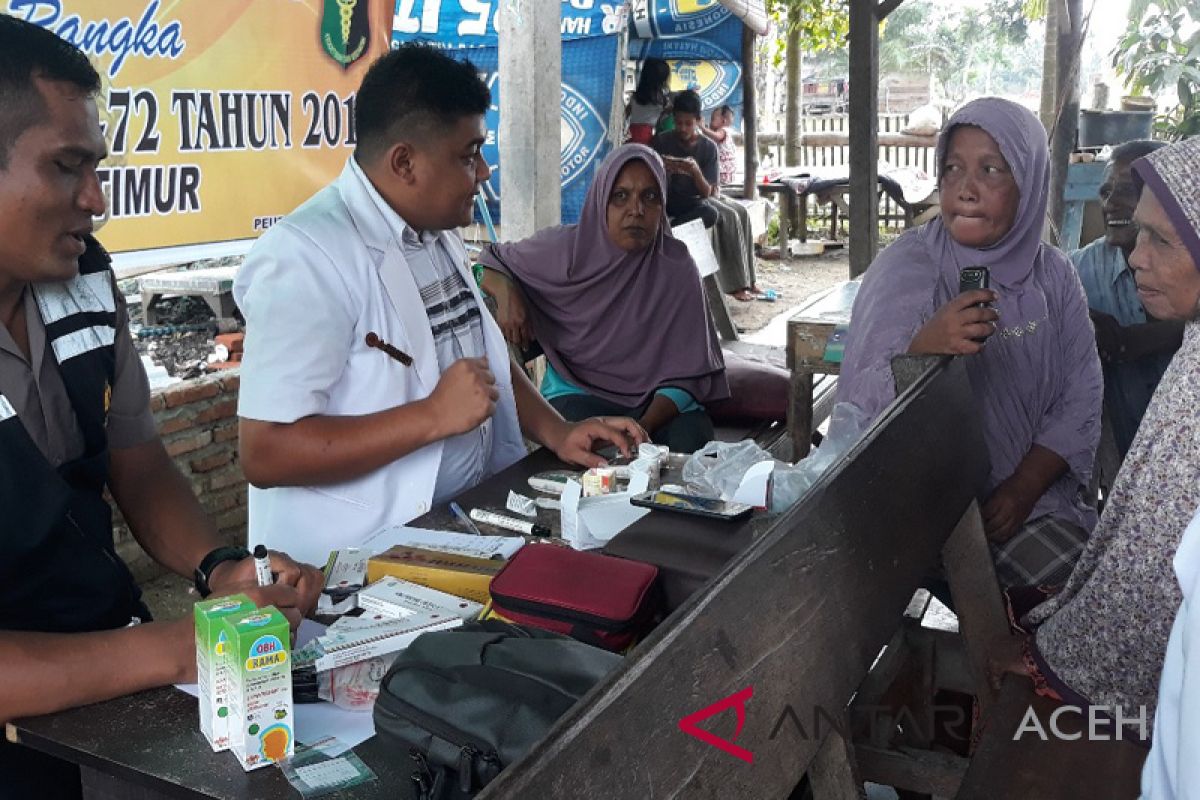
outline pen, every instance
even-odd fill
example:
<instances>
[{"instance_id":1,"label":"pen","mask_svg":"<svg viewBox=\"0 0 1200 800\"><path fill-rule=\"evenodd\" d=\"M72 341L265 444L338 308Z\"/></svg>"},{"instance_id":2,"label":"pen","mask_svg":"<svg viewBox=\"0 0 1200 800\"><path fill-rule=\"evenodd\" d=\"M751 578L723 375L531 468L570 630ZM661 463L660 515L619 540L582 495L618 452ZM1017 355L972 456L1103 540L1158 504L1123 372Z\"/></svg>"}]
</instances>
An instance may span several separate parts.
<instances>
[{"instance_id":1,"label":"pen","mask_svg":"<svg viewBox=\"0 0 1200 800\"><path fill-rule=\"evenodd\" d=\"M550 536L552 531L547 527L530 521L522 520L494 512L478 509L471 509L470 516L473 520L500 528L534 536Z\"/></svg>"},{"instance_id":2,"label":"pen","mask_svg":"<svg viewBox=\"0 0 1200 800\"><path fill-rule=\"evenodd\" d=\"M457 503L453 501L449 503L449 507L454 516L467 526L468 531L476 535L482 535L481 531L477 527L470 518Z\"/></svg>"},{"instance_id":3,"label":"pen","mask_svg":"<svg viewBox=\"0 0 1200 800\"><path fill-rule=\"evenodd\" d=\"M369 347L375 348L384 352L392 358L406 366L411 366L413 362L412 357L382 339L377 333L370 331L365 335L365 344Z\"/></svg>"},{"instance_id":4,"label":"pen","mask_svg":"<svg viewBox=\"0 0 1200 800\"><path fill-rule=\"evenodd\" d=\"M260 587L270 586L274 581L271 571L267 550L264 545L260 544L255 546L253 553L257 582Z\"/></svg>"}]
</instances>

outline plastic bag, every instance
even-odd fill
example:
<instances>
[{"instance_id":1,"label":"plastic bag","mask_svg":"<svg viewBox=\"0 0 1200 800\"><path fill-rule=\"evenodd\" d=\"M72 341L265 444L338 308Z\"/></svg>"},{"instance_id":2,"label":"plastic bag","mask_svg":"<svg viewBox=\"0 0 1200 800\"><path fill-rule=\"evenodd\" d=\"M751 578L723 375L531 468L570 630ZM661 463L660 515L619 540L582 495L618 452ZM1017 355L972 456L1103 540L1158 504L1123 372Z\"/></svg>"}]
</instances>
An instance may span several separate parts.
<instances>
[{"instance_id":1,"label":"plastic bag","mask_svg":"<svg viewBox=\"0 0 1200 800\"><path fill-rule=\"evenodd\" d=\"M777 462L773 472L770 513L780 513L796 503L826 470L833 463L856 443L871 420L863 410L852 402L837 403L832 412L828 436L807 457L793 465ZM733 496L750 467L760 462L773 460L770 454L750 439L738 443L710 442L690 456L683 466L682 476L689 493L728 500Z\"/></svg>"},{"instance_id":2,"label":"plastic bag","mask_svg":"<svg viewBox=\"0 0 1200 800\"><path fill-rule=\"evenodd\" d=\"M809 489L827 469L856 443L871 420L863 410L851 402L836 403L831 416L828 435L809 455L794 465L787 465L774 471L771 511L775 513L782 512L800 500Z\"/></svg>"},{"instance_id":3,"label":"plastic bag","mask_svg":"<svg viewBox=\"0 0 1200 800\"><path fill-rule=\"evenodd\" d=\"M397 652L375 657L322 672L317 673L317 691L319 699L331 702L344 709L355 711L372 711L383 678L399 653Z\"/></svg>"},{"instance_id":4,"label":"plastic bag","mask_svg":"<svg viewBox=\"0 0 1200 800\"><path fill-rule=\"evenodd\" d=\"M741 483L743 477L750 467L760 462L773 460L770 454L751 440L732 443L712 441L691 455L683 465L682 477L689 491L694 494L709 497L731 498Z\"/></svg>"}]
</instances>

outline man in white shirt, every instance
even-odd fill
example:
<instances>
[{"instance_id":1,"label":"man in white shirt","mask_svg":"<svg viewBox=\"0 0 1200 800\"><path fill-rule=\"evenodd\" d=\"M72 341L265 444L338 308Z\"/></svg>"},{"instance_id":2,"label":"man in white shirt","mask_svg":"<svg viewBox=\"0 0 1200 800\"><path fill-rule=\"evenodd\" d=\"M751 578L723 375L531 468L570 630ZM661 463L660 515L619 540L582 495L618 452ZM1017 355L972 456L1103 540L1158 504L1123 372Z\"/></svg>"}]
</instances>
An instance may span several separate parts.
<instances>
[{"instance_id":1,"label":"man in white shirt","mask_svg":"<svg viewBox=\"0 0 1200 800\"><path fill-rule=\"evenodd\" d=\"M471 223L476 192L491 173L480 154L490 93L473 66L424 45L408 45L383 56L368 72L358 93L355 117L358 145L340 177L265 234L248 256L233 290L248 327L239 403L241 460L250 484L250 541L284 549L298 559L322 564L331 549L356 545L380 527L409 521L525 455L522 434L551 448L562 460L591 467L604 463L592 450L612 442L624 453L647 437L629 418L599 418L569 424L542 399L520 368L511 361L502 334L484 306L456 228Z\"/></svg>"},{"instance_id":2,"label":"man in white shirt","mask_svg":"<svg viewBox=\"0 0 1200 800\"><path fill-rule=\"evenodd\" d=\"M1200 513L1197 513L1184 533L1173 564L1183 597L1170 634L1161 681L1153 735L1153 746L1142 771L1142 795L1145 800L1177 800L1200 796L1200 762L1195 757L1200 745L1200 681L1197 677L1196 647L1200 647L1200 610L1195 607L1200 581Z\"/></svg>"}]
</instances>

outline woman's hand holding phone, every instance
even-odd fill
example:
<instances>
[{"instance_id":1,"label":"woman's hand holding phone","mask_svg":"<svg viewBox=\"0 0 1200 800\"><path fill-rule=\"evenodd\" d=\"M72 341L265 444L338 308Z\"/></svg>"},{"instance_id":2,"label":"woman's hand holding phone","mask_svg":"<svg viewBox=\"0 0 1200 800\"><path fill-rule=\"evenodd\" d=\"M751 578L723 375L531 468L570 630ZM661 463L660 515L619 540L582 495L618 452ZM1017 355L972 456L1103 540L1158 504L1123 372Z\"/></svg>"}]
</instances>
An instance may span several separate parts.
<instances>
[{"instance_id":1,"label":"woman's hand holding phone","mask_svg":"<svg viewBox=\"0 0 1200 800\"><path fill-rule=\"evenodd\" d=\"M909 354L958 355L974 355L983 349L985 340L996 331L999 313L986 304L996 301L998 295L990 289L977 289L962 293L941 306L912 339L908 349Z\"/></svg>"}]
</instances>

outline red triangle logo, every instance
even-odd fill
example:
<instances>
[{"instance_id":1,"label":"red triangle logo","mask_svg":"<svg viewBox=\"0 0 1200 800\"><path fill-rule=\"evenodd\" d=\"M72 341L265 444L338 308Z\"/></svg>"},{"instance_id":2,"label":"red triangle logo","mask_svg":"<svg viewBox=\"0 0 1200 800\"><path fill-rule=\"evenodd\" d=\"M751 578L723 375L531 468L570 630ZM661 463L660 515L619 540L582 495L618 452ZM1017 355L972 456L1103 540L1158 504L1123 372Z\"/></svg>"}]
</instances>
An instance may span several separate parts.
<instances>
[{"instance_id":1,"label":"red triangle logo","mask_svg":"<svg viewBox=\"0 0 1200 800\"><path fill-rule=\"evenodd\" d=\"M682 718L678 723L680 730L749 764L753 764L754 757L752 752L735 744L730 740L726 740L697 727L697 723L716 715L731 707L735 708L737 715L737 726L732 738L736 740L743 729L746 719L745 703L753 696L753 686L747 687L731 695Z\"/></svg>"}]
</instances>

